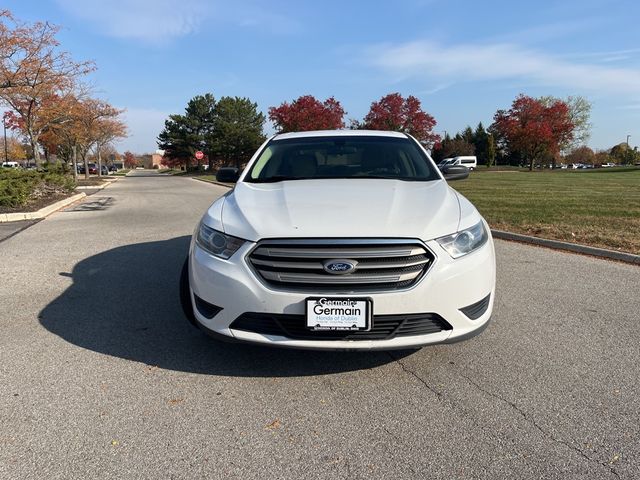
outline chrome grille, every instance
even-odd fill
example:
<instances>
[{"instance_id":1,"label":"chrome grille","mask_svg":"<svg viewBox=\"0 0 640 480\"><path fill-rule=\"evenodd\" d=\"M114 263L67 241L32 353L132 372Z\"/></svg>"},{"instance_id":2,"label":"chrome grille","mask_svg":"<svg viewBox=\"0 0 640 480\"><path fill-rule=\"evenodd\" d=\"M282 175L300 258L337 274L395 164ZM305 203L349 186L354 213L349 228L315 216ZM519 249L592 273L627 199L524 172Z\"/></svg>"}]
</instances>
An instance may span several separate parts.
<instances>
[{"instance_id":1,"label":"chrome grille","mask_svg":"<svg viewBox=\"0 0 640 480\"><path fill-rule=\"evenodd\" d=\"M411 287L423 276L434 260L433 254L421 243L403 240L308 240L269 240L261 241L248 256L248 261L262 280L268 285L275 288L300 291L327 292L340 292L397 290ZM355 269L349 273L337 274L327 272L324 266L325 262L344 259L356 264Z\"/></svg>"}]
</instances>

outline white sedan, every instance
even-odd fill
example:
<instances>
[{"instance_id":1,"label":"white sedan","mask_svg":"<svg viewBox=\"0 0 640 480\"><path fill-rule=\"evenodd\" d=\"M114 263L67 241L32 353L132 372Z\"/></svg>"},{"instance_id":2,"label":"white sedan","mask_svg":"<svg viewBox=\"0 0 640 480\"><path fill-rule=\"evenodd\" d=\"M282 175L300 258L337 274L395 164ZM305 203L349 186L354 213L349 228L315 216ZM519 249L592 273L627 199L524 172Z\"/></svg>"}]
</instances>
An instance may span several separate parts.
<instances>
[{"instance_id":1,"label":"white sedan","mask_svg":"<svg viewBox=\"0 0 640 480\"><path fill-rule=\"evenodd\" d=\"M449 343L467 339L483 331L490 321L495 293L495 253L489 228L472 203L449 186L446 179L466 178L468 171L464 166L449 166L440 172L421 144L409 135L392 132L346 130L278 134L263 144L240 175L233 168L219 171L219 181L237 182L235 188L214 202L196 227L181 280L183 307L192 322L217 338L294 348L367 350L415 348L430 344Z\"/></svg>"}]
</instances>

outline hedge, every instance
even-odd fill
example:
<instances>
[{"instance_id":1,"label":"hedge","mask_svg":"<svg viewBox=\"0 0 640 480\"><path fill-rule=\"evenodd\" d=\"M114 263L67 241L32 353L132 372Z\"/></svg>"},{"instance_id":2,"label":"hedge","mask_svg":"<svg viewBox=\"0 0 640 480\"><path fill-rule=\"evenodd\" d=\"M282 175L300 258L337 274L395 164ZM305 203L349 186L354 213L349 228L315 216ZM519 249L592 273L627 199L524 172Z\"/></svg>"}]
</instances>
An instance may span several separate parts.
<instances>
[{"instance_id":1,"label":"hedge","mask_svg":"<svg viewBox=\"0 0 640 480\"><path fill-rule=\"evenodd\" d=\"M32 200L54 194L71 193L75 187L75 183L72 177L58 172L53 172L0 168L0 207L18 207L26 205Z\"/></svg>"}]
</instances>

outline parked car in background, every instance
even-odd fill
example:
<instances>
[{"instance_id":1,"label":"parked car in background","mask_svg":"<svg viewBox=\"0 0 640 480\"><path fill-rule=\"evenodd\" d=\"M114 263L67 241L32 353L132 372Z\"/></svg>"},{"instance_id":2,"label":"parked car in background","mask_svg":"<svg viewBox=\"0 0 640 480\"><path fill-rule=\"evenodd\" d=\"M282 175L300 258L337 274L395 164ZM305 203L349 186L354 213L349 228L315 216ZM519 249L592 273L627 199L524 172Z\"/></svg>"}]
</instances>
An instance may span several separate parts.
<instances>
[{"instance_id":1,"label":"parked car in background","mask_svg":"<svg viewBox=\"0 0 640 480\"><path fill-rule=\"evenodd\" d=\"M88 164L89 174L96 174L98 173L98 169L97 164L93 163L90 163Z\"/></svg>"},{"instance_id":2,"label":"parked car in background","mask_svg":"<svg viewBox=\"0 0 640 480\"><path fill-rule=\"evenodd\" d=\"M110 165L108 168L110 172L117 172L118 170L118 168L114 165Z\"/></svg>"},{"instance_id":3,"label":"parked car in background","mask_svg":"<svg viewBox=\"0 0 640 480\"><path fill-rule=\"evenodd\" d=\"M463 196L448 185L447 180L467 178L469 169L458 164L438 169L420 143L405 133L357 130L286 133L271 137L254 155L241 175L236 168L220 168L217 181L236 183L235 188L214 202L196 227L180 281L181 301L189 320L215 337L291 348L355 350L373 350L417 348L426 345L462 341L480 333L490 322L495 291L495 254L489 227L473 205Z\"/></svg>"},{"instance_id":4,"label":"parked car in background","mask_svg":"<svg viewBox=\"0 0 640 480\"><path fill-rule=\"evenodd\" d=\"M107 166L106 165L102 165L101 168L101 174L104 175L109 175L109 170Z\"/></svg>"},{"instance_id":5,"label":"parked car in background","mask_svg":"<svg viewBox=\"0 0 640 480\"><path fill-rule=\"evenodd\" d=\"M439 162L437 165L439 169L443 168L445 166L450 164L450 161L451 163L453 159L452 157L448 157Z\"/></svg>"},{"instance_id":6,"label":"parked car in background","mask_svg":"<svg viewBox=\"0 0 640 480\"><path fill-rule=\"evenodd\" d=\"M7 168L19 168L20 166L18 162L12 161L2 162L2 167Z\"/></svg>"},{"instance_id":7,"label":"parked car in background","mask_svg":"<svg viewBox=\"0 0 640 480\"><path fill-rule=\"evenodd\" d=\"M455 156L457 157L452 157L444 160L437 165L440 168L447 166L460 165L466 166L469 170L474 170L477 166L477 156Z\"/></svg>"},{"instance_id":8,"label":"parked car in background","mask_svg":"<svg viewBox=\"0 0 640 480\"><path fill-rule=\"evenodd\" d=\"M604 169L605 168L615 167L616 165L615 163L611 162L606 162L608 163L604 163L601 165Z\"/></svg>"}]
</instances>

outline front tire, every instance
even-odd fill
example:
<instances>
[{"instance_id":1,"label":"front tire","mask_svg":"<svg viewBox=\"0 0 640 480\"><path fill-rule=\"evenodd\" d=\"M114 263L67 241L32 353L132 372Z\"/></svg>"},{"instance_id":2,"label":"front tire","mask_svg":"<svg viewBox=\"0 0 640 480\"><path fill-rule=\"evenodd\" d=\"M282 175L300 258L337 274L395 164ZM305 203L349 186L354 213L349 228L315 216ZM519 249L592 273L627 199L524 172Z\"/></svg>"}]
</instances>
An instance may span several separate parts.
<instances>
[{"instance_id":1,"label":"front tire","mask_svg":"<svg viewBox=\"0 0 640 480\"><path fill-rule=\"evenodd\" d=\"M180 278L180 300L183 311L188 321L195 327L197 327L196 321L191 300L189 281L189 261L188 257L186 258L182 268Z\"/></svg>"}]
</instances>

